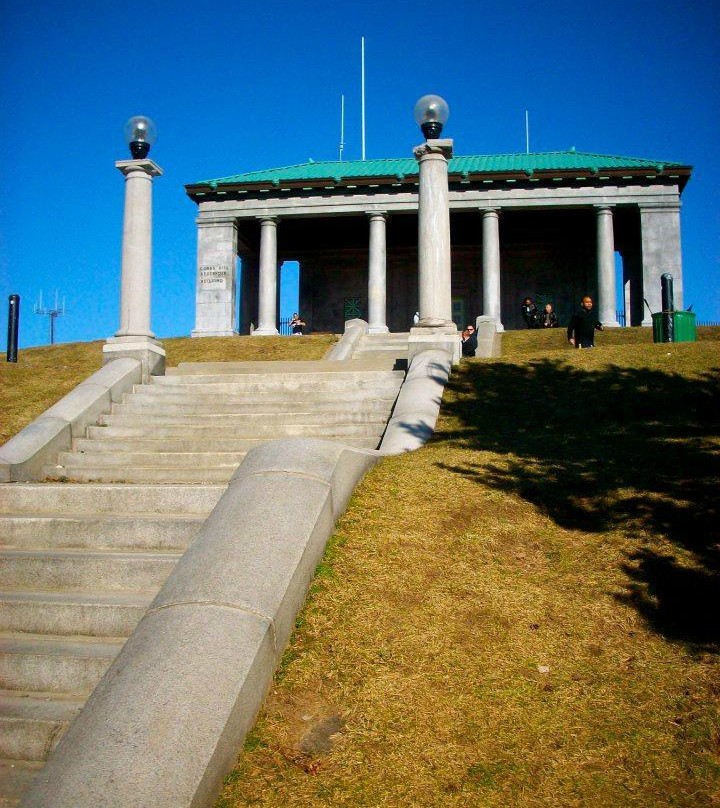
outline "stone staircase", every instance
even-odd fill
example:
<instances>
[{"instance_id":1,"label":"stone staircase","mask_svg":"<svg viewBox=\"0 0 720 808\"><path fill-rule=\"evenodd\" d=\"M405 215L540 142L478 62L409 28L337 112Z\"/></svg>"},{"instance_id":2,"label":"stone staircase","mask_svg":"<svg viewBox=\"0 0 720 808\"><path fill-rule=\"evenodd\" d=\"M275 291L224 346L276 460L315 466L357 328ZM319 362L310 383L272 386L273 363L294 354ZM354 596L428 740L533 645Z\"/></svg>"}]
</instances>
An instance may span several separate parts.
<instances>
[{"instance_id":1,"label":"stone staircase","mask_svg":"<svg viewBox=\"0 0 720 808\"><path fill-rule=\"evenodd\" d=\"M151 384L138 386L94 426L88 428L86 437L74 440L73 451L60 453L57 464L45 470L49 478L78 481L215 483L227 482L249 448L272 439L291 437L318 437L341 441L355 447L375 448L379 443L404 374L380 369L383 365L372 358L358 362L193 363L170 369L165 377L154 377Z\"/></svg>"},{"instance_id":2,"label":"stone staircase","mask_svg":"<svg viewBox=\"0 0 720 808\"><path fill-rule=\"evenodd\" d=\"M300 436L321 437L371 449L379 443L403 378L403 372L383 370L386 364L371 358L345 362L205 363L182 365L129 394L81 438L47 470L48 476L74 482L0 484L0 806L15 805L122 646L224 490L224 486L249 448L270 439Z\"/></svg>"},{"instance_id":3,"label":"stone staircase","mask_svg":"<svg viewBox=\"0 0 720 808\"><path fill-rule=\"evenodd\" d=\"M352 355L353 360L368 360L377 362L388 369L406 370L409 332L393 332L381 334L370 334L364 335Z\"/></svg>"}]
</instances>

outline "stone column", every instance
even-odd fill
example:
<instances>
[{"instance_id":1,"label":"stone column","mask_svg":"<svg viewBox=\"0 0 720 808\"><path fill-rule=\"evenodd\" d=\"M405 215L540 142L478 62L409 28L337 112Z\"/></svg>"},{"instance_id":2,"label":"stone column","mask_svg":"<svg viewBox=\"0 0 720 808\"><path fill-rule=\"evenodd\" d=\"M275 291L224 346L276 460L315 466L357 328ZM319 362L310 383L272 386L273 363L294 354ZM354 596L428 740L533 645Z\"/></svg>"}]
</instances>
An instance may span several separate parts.
<instances>
[{"instance_id":1,"label":"stone column","mask_svg":"<svg viewBox=\"0 0 720 808\"><path fill-rule=\"evenodd\" d=\"M613 225L613 211L610 205L596 205L597 233L597 277L598 299L597 304L598 318L604 327L621 327L617 320L616 293L616 278Z\"/></svg>"},{"instance_id":2,"label":"stone column","mask_svg":"<svg viewBox=\"0 0 720 808\"><path fill-rule=\"evenodd\" d=\"M500 266L499 217L499 210L495 208L482 208L482 260L483 282L483 316L494 318L496 325L496 331L504 331L501 319L501 289Z\"/></svg>"},{"instance_id":3,"label":"stone column","mask_svg":"<svg viewBox=\"0 0 720 808\"><path fill-rule=\"evenodd\" d=\"M152 247L152 181L155 176L161 176L163 172L153 161L146 159L116 161L115 165L125 177L125 197L122 246L122 268L120 306L120 327L115 336L108 339L103 349L103 363L125 356L133 356L143 363L143 376L164 374L164 361L165 353L160 342L155 339L150 327Z\"/></svg>"},{"instance_id":4,"label":"stone column","mask_svg":"<svg viewBox=\"0 0 720 808\"><path fill-rule=\"evenodd\" d=\"M385 333L389 330L386 323L386 211L370 211L366 213L369 218L369 247L368 270L368 333Z\"/></svg>"},{"instance_id":5,"label":"stone column","mask_svg":"<svg viewBox=\"0 0 720 808\"><path fill-rule=\"evenodd\" d=\"M214 336L231 336L237 333L236 319L236 272L238 241L237 223L235 219L198 221L197 269L196 280L196 327L191 333L191 337Z\"/></svg>"},{"instance_id":6,"label":"stone column","mask_svg":"<svg viewBox=\"0 0 720 808\"><path fill-rule=\"evenodd\" d=\"M414 149L419 165L418 214L418 296L421 327L439 327L452 325L450 225L448 181L448 161L452 156L452 140L431 139Z\"/></svg>"},{"instance_id":7,"label":"stone column","mask_svg":"<svg viewBox=\"0 0 720 808\"><path fill-rule=\"evenodd\" d=\"M259 323L252 335L278 335L276 316L277 296L277 217L269 216L259 217L261 227L260 242L259 289Z\"/></svg>"},{"instance_id":8,"label":"stone column","mask_svg":"<svg viewBox=\"0 0 720 808\"><path fill-rule=\"evenodd\" d=\"M682 263L680 229L680 205L679 198L676 202L655 207L640 206L640 217L642 261L642 278L643 294L653 312L661 312L661 286L660 277L665 272L671 273L674 280L674 304L676 309L681 309L683 305ZM647 307L644 307L643 326L651 326L652 322Z\"/></svg>"},{"instance_id":9,"label":"stone column","mask_svg":"<svg viewBox=\"0 0 720 808\"><path fill-rule=\"evenodd\" d=\"M448 179L448 160L452 157L453 141L449 139L428 139L425 143L415 148L414 153L419 165L418 214L418 304L420 319L418 326L411 329L408 345L408 360L410 364L415 355L427 350L443 350L450 354L453 362L458 362L460 357L460 339L456 326L452 321L450 221Z\"/></svg>"}]
</instances>

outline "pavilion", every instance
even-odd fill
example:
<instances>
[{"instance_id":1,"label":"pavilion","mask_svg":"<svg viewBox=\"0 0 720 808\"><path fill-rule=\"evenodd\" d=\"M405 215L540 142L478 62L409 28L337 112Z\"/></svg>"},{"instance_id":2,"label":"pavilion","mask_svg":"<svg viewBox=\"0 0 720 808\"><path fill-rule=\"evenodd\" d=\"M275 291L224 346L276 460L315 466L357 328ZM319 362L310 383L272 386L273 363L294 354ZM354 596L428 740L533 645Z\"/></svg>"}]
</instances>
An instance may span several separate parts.
<instances>
[{"instance_id":1,"label":"pavilion","mask_svg":"<svg viewBox=\"0 0 720 808\"><path fill-rule=\"evenodd\" d=\"M499 328L521 328L520 303L525 295L554 305L561 323L566 323L584 293L595 296L602 322L617 327L617 311L624 311L626 325L650 325L645 298L653 311L660 311L660 275L666 271L674 275L676 307L682 307L682 268L680 230L680 197L692 168L682 163L570 151L453 157L449 162L453 319L459 326L481 314L494 316ZM370 323L372 331L408 331L417 307L418 164L411 157L309 163L238 174L186 185L186 193L199 205L195 336L215 336L239 333L277 334L279 302L278 270L284 261L300 262L300 310L311 331L341 332L345 319L368 316L368 301L381 284L387 302L384 320ZM620 255L624 295L617 297L616 253ZM240 280L240 323L236 314L238 276Z\"/></svg>"}]
</instances>

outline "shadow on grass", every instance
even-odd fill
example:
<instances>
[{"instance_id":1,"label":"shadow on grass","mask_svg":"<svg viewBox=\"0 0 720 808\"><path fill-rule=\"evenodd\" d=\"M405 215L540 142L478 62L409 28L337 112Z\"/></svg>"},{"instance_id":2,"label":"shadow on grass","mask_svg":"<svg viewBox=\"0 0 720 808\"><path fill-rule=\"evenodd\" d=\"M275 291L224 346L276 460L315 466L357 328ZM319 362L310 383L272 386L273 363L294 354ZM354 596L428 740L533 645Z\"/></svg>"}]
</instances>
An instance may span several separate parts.
<instances>
[{"instance_id":1,"label":"shadow on grass","mask_svg":"<svg viewBox=\"0 0 720 808\"><path fill-rule=\"evenodd\" d=\"M444 420L434 440L452 439L470 448L507 455L507 463L444 466L449 470L519 496L537 506L563 528L594 532L620 529L631 539L635 549L627 554L628 586L621 599L634 605L654 629L670 638L717 650L720 639L719 567L720 379L717 369L695 378L648 369L608 366L598 371L582 370L558 360L542 360L519 365L469 363L451 379L443 407ZM657 540L664 536L672 545Z\"/></svg>"}]
</instances>

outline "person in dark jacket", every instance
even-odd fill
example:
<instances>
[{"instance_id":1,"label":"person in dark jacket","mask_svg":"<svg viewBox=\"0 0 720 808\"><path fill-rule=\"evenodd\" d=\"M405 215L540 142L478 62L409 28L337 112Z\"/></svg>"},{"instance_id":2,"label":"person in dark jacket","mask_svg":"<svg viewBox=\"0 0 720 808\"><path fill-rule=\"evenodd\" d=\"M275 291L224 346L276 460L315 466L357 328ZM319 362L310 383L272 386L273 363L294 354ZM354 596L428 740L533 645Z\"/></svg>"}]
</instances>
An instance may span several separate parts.
<instances>
[{"instance_id":1,"label":"person in dark jacket","mask_svg":"<svg viewBox=\"0 0 720 808\"><path fill-rule=\"evenodd\" d=\"M587 295L582 298L580 311L572 316L567 331L568 342L576 348L594 348L594 330L603 330L603 326L598 320L593 309L593 302L591 296Z\"/></svg>"},{"instance_id":2,"label":"person in dark jacket","mask_svg":"<svg viewBox=\"0 0 720 808\"><path fill-rule=\"evenodd\" d=\"M474 357L475 355L478 343L477 340L477 334L473 325L468 324L462 333L461 338L461 345L462 355L468 357Z\"/></svg>"},{"instance_id":3,"label":"person in dark jacket","mask_svg":"<svg viewBox=\"0 0 720 808\"><path fill-rule=\"evenodd\" d=\"M521 307L521 314L528 328L538 328L537 318L538 314L537 308L531 298L527 297L523 300Z\"/></svg>"},{"instance_id":4,"label":"person in dark jacket","mask_svg":"<svg viewBox=\"0 0 720 808\"><path fill-rule=\"evenodd\" d=\"M544 308L544 310L538 317L538 323L540 328L554 328L558 327L558 322L557 317L554 312L553 307L551 303L547 303Z\"/></svg>"}]
</instances>

